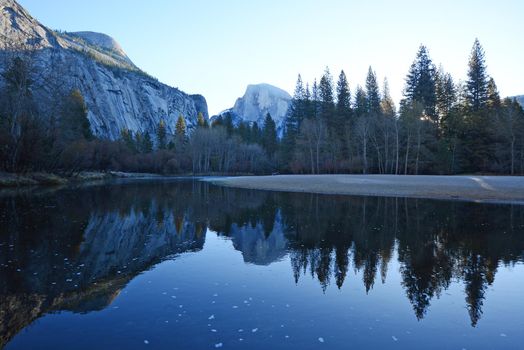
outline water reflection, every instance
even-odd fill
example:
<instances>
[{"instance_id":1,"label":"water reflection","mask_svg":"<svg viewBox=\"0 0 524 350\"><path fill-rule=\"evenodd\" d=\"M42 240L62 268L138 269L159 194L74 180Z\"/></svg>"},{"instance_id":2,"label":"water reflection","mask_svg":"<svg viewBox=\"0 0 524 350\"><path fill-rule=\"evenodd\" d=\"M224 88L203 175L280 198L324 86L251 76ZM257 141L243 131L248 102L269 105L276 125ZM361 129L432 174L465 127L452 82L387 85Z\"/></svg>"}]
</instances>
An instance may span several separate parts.
<instances>
[{"instance_id":1,"label":"water reflection","mask_svg":"<svg viewBox=\"0 0 524 350\"><path fill-rule=\"evenodd\" d=\"M329 288L343 288L350 269L361 273L366 292L371 294L376 283L388 284L388 273L400 274L402 287L418 319L424 319L432 304L456 280L464 285L465 304L473 327L481 320L486 290L495 280L498 268L523 261L524 241L524 207L507 205L482 205L471 203L392 198L345 197L279 193L226 189L199 182L147 182L64 189L55 192L3 194L0 204L0 348L23 328L44 314L65 310L81 313L104 309L135 276L166 259L175 260L180 253L202 251L208 230L231 240L235 249L241 252L245 263L265 266L289 258L292 275L299 288L304 275L313 276L325 292ZM392 259L398 259L400 271L388 271Z\"/></svg>"}]
</instances>

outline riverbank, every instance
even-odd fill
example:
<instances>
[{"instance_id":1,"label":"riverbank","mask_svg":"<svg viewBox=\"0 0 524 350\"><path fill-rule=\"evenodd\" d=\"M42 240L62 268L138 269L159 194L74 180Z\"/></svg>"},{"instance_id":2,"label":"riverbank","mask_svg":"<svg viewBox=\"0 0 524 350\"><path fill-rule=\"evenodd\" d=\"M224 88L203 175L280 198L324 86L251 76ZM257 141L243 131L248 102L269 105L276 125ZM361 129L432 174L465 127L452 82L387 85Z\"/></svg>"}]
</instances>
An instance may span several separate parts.
<instances>
[{"instance_id":1,"label":"riverbank","mask_svg":"<svg viewBox=\"0 0 524 350\"><path fill-rule=\"evenodd\" d=\"M157 177L161 175L136 173L113 172L81 172L69 175L65 175L52 173L39 172L23 174L4 173L0 173L0 188L24 187L29 186L54 186L65 185L71 183L75 183L95 181L100 181L118 178L134 178Z\"/></svg>"},{"instance_id":2,"label":"riverbank","mask_svg":"<svg viewBox=\"0 0 524 350\"><path fill-rule=\"evenodd\" d=\"M219 185L238 188L291 192L301 192L325 194L399 197L459 200L486 202L507 202L524 204L524 177L494 176L428 176L364 175L281 175L277 176L259 176L215 178L206 180Z\"/></svg>"}]
</instances>

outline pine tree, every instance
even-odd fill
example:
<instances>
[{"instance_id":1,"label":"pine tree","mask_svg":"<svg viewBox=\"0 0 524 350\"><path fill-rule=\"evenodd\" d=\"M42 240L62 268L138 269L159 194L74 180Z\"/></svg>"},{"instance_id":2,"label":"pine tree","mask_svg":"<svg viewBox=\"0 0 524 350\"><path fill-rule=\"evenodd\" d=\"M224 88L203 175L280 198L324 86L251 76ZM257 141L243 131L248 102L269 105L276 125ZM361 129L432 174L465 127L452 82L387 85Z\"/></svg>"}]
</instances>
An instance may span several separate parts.
<instances>
[{"instance_id":1,"label":"pine tree","mask_svg":"<svg viewBox=\"0 0 524 350\"><path fill-rule=\"evenodd\" d=\"M468 78L466 83L467 95L467 102L469 107L473 112L477 112L485 107L488 99L488 78L486 70L485 57L484 51L478 39L475 40L471 53L468 66Z\"/></svg>"},{"instance_id":2,"label":"pine tree","mask_svg":"<svg viewBox=\"0 0 524 350\"><path fill-rule=\"evenodd\" d=\"M255 121L252 126L251 129L251 137L252 143L256 143L260 144L261 142L261 132L260 127L259 127L257 122Z\"/></svg>"},{"instance_id":3,"label":"pine tree","mask_svg":"<svg viewBox=\"0 0 524 350\"><path fill-rule=\"evenodd\" d=\"M383 84L383 95L381 101L381 108L382 114L390 118L394 118L395 117L396 109L395 104L391 95L388 80L389 79L385 78Z\"/></svg>"},{"instance_id":4,"label":"pine tree","mask_svg":"<svg viewBox=\"0 0 524 350\"><path fill-rule=\"evenodd\" d=\"M487 87L487 96L488 94L487 103L487 107L491 110L495 110L501 107L501 101L500 94L499 94L497 86L493 78L490 77Z\"/></svg>"},{"instance_id":5,"label":"pine tree","mask_svg":"<svg viewBox=\"0 0 524 350\"><path fill-rule=\"evenodd\" d=\"M77 89L74 89L67 99L62 112L62 116L60 124L61 132L61 137L64 141L69 142L76 141L80 139L85 139L89 140L93 138L93 135L90 128L90 124L87 115L88 111L81 92Z\"/></svg>"},{"instance_id":6,"label":"pine tree","mask_svg":"<svg viewBox=\"0 0 524 350\"><path fill-rule=\"evenodd\" d=\"M158 150L159 149L165 149L166 147L166 128L164 120L160 120L157 131Z\"/></svg>"},{"instance_id":7,"label":"pine tree","mask_svg":"<svg viewBox=\"0 0 524 350\"><path fill-rule=\"evenodd\" d=\"M227 132L228 136L230 136L233 134L234 128L233 122L233 118L230 112L227 112L224 118L224 120L223 122Z\"/></svg>"},{"instance_id":8,"label":"pine tree","mask_svg":"<svg viewBox=\"0 0 524 350\"><path fill-rule=\"evenodd\" d=\"M330 72L327 66L318 86L318 90L320 101L321 115L325 120L329 122L334 122L331 120L333 118L335 106L334 101L334 94L333 79Z\"/></svg>"},{"instance_id":9,"label":"pine tree","mask_svg":"<svg viewBox=\"0 0 524 350\"><path fill-rule=\"evenodd\" d=\"M202 112L199 112L197 118L197 123L198 127L208 127L208 123L206 119L204 117Z\"/></svg>"},{"instance_id":10,"label":"pine tree","mask_svg":"<svg viewBox=\"0 0 524 350\"><path fill-rule=\"evenodd\" d=\"M339 75L336 91L337 91L337 111L338 115L339 115L345 119L349 118L351 111L351 96L348 82L344 71L342 70Z\"/></svg>"},{"instance_id":11,"label":"pine tree","mask_svg":"<svg viewBox=\"0 0 524 350\"><path fill-rule=\"evenodd\" d=\"M465 86L465 110L464 131L461 137L462 144L464 149L464 156L465 170L473 172L483 171L484 172L489 171L492 164L496 161L495 148L495 119L488 109L489 91L489 79L486 70L484 52L477 38L473 46L470 57L468 67L468 77Z\"/></svg>"},{"instance_id":12,"label":"pine tree","mask_svg":"<svg viewBox=\"0 0 524 350\"><path fill-rule=\"evenodd\" d=\"M306 112L305 99L305 94L306 94L301 76L299 73L297 80L294 94L286 120L286 133L293 134L297 134L300 124L305 117Z\"/></svg>"},{"instance_id":13,"label":"pine tree","mask_svg":"<svg viewBox=\"0 0 524 350\"><path fill-rule=\"evenodd\" d=\"M245 143L250 143L251 135L251 130L249 126L246 122L240 122L236 130L236 132L241 138Z\"/></svg>"},{"instance_id":14,"label":"pine tree","mask_svg":"<svg viewBox=\"0 0 524 350\"><path fill-rule=\"evenodd\" d=\"M321 113L321 103L320 99L319 86L316 79L315 79L312 86L310 98L311 102L309 103L308 114L307 114L309 118L316 118L320 117Z\"/></svg>"},{"instance_id":15,"label":"pine tree","mask_svg":"<svg viewBox=\"0 0 524 350\"><path fill-rule=\"evenodd\" d=\"M438 117L438 122L440 126L448 119L451 113L453 108L457 102L457 94L455 85L451 76L449 73L445 73L442 67L440 67L436 75L436 113Z\"/></svg>"},{"instance_id":16,"label":"pine tree","mask_svg":"<svg viewBox=\"0 0 524 350\"><path fill-rule=\"evenodd\" d=\"M125 128L121 130L121 139L128 148L129 149L134 152L138 149L137 148L134 139L133 133L129 129Z\"/></svg>"},{"instance_id":17,"label":"pine tree","mask_svg":"<svg viewBox=\"0 0 524 350\"><path fill-rule=\"evenodd\" d=\"M141 132L137 131L135 134L134 143L135 152L143 153L143 136Z\"/></svg>"},{"instance_id":18,"label":"pine tree","mask_svg":"<svg viewBox=\"0 0 524 350\"><path fill-rule=\"evenodd\" d=\"M264 128L262 132L262 142L263 146L267 153L270 158L272 158L276 152L278 144L276 128L276 124L270 114L268 113L264 121Z\"/></svg>"},{"instance_id":19,"label":"pine tree","mask_svg":"<svg viewBox=\"0 0 524 350\"><path fill-rule=\"evenodd\" d=\"M415 60L411 66L408 74L406 78L406 86L404 92L404 96L408 102L412 104L415 102L419 103L423 109L423 113L435 122L437 121L436 104L436 70L429 56L427 48L421 44Z\"/></svg>"},{"instance_id":20,"label":"pine tree","mask_svg":"<svg viewBox=\"0 0 524 350\"><path fill-rule=\"evenodd\" d=\"M300 126L307 115L308 103L306 99L307 92L303 84L301 75L299 73L297 80L293 97L286 117L285 128L281 146L281 159L283 164L287 164L291 163L296 146L297 137L300 129Z\"/></svg>"},{"instance_id":21,"label":"pine tree","mask_svg":"<svg viewBox=\"0 0 524 350\"><path fill-rule=\"evenodd\" d=\"M143 153L151 153L153 149L153 143L151 137L149 133L145 133L142 138L141 151ZM160 148L163 149L166 147L164 145L164 148Z\"/></svg>"},{"instance_id":22,"label":"pine tree","mask_svg":"<svg viewBox=\"0 0 524 350\"><path fill-rule=\"evenodd\" d=\"M355 117L361 117L368 113L368 99L366 93L362 87L358 85L356 91L355 96L355 100L353 109L354 111Z\"/></svg>"},{"instance_id":23,"label":"pine tree","mask_svg":"<svg viewBox=\"0 0 524 350\"><path fill-rule=\"evenodd\" d=\"M375 116L380 114L381 109L380 105L381 101L379 89L375 72L369 66L368 74L366 80L367 109L368 113Z\"/></svg>"},{"instance_id":24,"label":"pine tree","mask_svg":"<svg viewBox=\"0 0 524 350\"><path fill-rule=\"evenodd\" d=\"M179 115L176 125L176 135L179 137L185 137L186 135L186 125L184 117L181 115Z\"/></svg>"}]
</instances>

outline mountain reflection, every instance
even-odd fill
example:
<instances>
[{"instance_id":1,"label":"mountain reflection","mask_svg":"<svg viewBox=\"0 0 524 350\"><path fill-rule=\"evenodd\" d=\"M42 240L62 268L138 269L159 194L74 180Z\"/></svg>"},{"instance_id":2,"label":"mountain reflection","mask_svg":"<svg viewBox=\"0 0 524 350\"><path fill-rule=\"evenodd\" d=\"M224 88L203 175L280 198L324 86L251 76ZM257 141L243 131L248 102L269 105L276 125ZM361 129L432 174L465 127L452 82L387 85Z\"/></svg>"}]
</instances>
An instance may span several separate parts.
<instances>
[{"instance_id":1,"label":"mountain reflection","mask_svg":"<svg viewBox=\"0 0 524 350\"><path fill-rule=\"evenodd\" d=\"M220 188L202 182L144 182L64 189L49 193L26 193L4 194L0 202L0 348L17 333L43 314L64 310L81 313L105 309L134 276L167 259L176 259L178 253L203 250L206 232L210 230L231 240L234 248L241 251L246 263L265 266L288 257L296 284L306 274L314 276L324 291L329 287L342 288L351 268L361 273L365 290L371 294L375 283L387 283L388 267L392 259L398 259L403 288L417 318L422 319L428 311L434 298L438 298L453 282L459 281L464 285L465 301L473 327L481 319L486 289L494 282L498 266L511 265L523 260L524 242L524 207L507 205L483 205L471 203L392 198L346 197L276 193Z\"/></svg>"}]
</instances>

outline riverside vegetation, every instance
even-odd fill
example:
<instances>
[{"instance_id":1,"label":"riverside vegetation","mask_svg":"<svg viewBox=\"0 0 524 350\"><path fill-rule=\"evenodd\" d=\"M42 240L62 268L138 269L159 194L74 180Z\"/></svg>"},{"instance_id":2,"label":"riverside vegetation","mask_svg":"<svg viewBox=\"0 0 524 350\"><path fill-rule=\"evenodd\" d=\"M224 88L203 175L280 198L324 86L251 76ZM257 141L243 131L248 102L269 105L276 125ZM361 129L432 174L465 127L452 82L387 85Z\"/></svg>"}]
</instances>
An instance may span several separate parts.
<instances>
[{"instance_id":1,"label":"riverside vegetation","mask_svg":"<svg viewBox=\"0 0 524 350\"><path fill-rule=\"evenodd\" d=\"M434 65L425 46L421 46L407 75L403 97L397 109L390 95L386 79L381 90L375 73L370 66L364 87L359 87L351 94L346 74L342 70L335 85L328 67L318 82L305 85L299 74L293 99L286 121L283 136L279 138L273 119L268 114L263 125L243 123L234 125L231 117L227 115L217 118L211 123L200 113L197 127L188 128L182 114L178 119L175 135L167 134L164 122L160 122L154 135L122 129L120 140L98 138L91 132L86 105L79 90L69 86L65 89L60 76L60 67L52 67L43 72L39 70L38 57L29 49L6 50L2 55L4 69L0 77L0 171L18 173L43 171L71 174L84 170L143 172L170 174L220 174L310 173L449 174L469 173L524 174L524 111L515 99L500 99L494 79L487 74L484 51L477 39L471 52L466 81L457 83L443 68ZM35 91L39 92L39 99L34 99Z\"/></svg>"}]
</instances>

